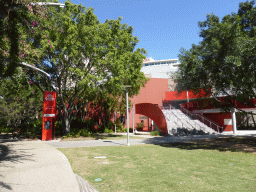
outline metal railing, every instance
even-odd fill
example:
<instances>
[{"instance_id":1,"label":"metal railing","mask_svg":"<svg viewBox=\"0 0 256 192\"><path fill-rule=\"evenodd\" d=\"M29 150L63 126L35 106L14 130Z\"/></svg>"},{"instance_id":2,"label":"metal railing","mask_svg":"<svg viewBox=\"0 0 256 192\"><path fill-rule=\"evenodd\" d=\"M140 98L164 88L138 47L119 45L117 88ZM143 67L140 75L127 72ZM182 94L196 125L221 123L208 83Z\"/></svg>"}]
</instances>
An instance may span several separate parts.
<instances>
[{"instance_id":1,"label":"metal railing","mask_svg":"<svg viewBox=\"0 0 256 192\"><path fill-rule=\"evenodd\" d=\"M193 113L188 110L181 105L183 104L180 104L180 108L182 112L189 116L193 119L197 119L201 121L201 122L205 124L209 127L213 129L219 133L220 133L220 128L222 132L224 129L224 128L211 120L206 117L202 115L197 113Z\"/></svg>"},{"instance_id":2,"label":"metal railing","mask_svg":"<svg viewBox=\"0 0 256 192\"><path fill-rule=\"evenodd\" d=\"M185 118L183 122L182 118L181 120L172 110L173 109L177 109L171 105L168 106L170 107L161 107L160 106L161 110L165 109L170 111L173 115L174 116L178 119L179 122L181 122L182 126L182 128L184 128L184 124L185 124L184 122L185 120L187 122L185 123L191 126L192 128L196 128L196 126L194 126L189 122L188 122ZM178 125L177 121L173 120L175 123L178 128L179 126L179 124Z\"/></svg>"}]
</instances>

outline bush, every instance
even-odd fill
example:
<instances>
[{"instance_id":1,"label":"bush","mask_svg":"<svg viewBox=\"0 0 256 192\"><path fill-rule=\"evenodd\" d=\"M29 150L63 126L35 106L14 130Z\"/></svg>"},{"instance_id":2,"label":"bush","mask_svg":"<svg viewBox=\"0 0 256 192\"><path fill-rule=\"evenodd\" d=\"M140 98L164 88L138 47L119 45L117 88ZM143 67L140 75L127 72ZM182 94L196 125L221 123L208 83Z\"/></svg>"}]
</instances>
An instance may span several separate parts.
<instances>
[{"instance_id":1,"label":"bush","mask_svg":"<svg viewBox=\"0 0 256 192\"><path fill-rule=\"evenodd\" d=\"M144 126L144 123L137 123L136 126L137 124L136 128L138 131L142 131Z\"/></svg>"},{"instance_id":2,"label":"bush","mask_svg":"<svg viewBox=\"0 0 256 192\"><path fill-rule=\"evenodd\" d=\"M152 136L160 136L160 132L158 131L151 131L150 134Z\"/></svg>"},{"instance_id":3,"label":"bush","mask_svg":"<svg viewBox=\"0 0 256 192\"><path fill-rule=\"evenodd\" d=\"M113 133L113 130L111 129L106 129L105 128L104 133Z\"/></svg>"},{"instance_id":4,"label":"bush","mask_svg":"<svg viewBox=\"0 0 256 192\"><path fill-rule=\"evenodd\" d=\"M112 130L114 127L114 123L112 121L108 121L106 124L105 129L107 129Z\"/></svg>"},{"instance_id":5,"label":"bush","mask_svg":"<svg viewBox=\"0 0 256 192\"><path fill-rule=\"evenodd\" d=\"M25 124L23 125L25 133L26 132L31 132L33 134L37 135L41 135L42 133L42 119L36 119L36 120L29 122L31 123Z\"/></svg>"},{"instance_id":6,"label":"bush","mask_svg":"<svg viewBox=\"0 0 256 192\"><path fill-rule=\"evenodd\" d=\"M116 131L118 132L122 132L123 128L124 130L123 124L117 124L116 127Z\"/></svg>"},{"instance_id":7,"label":"bush","mask_svg":"<svg viewBox=\"0 0 256 192\"><path fill-rule=\"evenodd\" d=\"M133 132L133 128L131 126L129 129L129 133L132 133ZM127 128L124 128L120 131L123 132L127 132Z\"/></svg>"},{"instance_id":8,"label":"bush","mask_svg":"<svg viewBox=\"0 0 256 192\"><path fill-rule=\"evenodd\" d=\"M62 136L63 135L63 131L61 122L62 121L59 120L55 121L55 136Z\"/></svg>"},{"instance_id":9,"label":"bush","mask_svg":"<svg viewBox=\"0 0 256 192\"><path fill-rule=\"evenodd\" d=\"M12 132L13 129L11 129L13 128L6 125L6 121L2 120L0 122L0 135L2 131L2 133L8 133Z\"/></svg>"},{"instance_id":10,"label":"bush","mask_svg":"<svg viewBox=\"0 0 256 192\"><path fill-rule=\"evenodd\" d=\"M82 129L81 131L80 129L80 136L87 137L91 137L92 136L92 132L91 132L86 129Z\"/></svg>"}]
</instances>

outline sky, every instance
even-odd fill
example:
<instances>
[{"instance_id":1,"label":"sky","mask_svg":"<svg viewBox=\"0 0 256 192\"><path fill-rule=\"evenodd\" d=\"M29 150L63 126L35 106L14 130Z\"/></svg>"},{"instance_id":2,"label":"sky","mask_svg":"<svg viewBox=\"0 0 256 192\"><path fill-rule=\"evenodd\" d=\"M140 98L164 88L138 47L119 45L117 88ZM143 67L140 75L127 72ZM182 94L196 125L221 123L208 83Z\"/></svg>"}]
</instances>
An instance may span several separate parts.
<instances>
[{"instance_id":1,"label":"sky","mask_svg":"<svg viewBox=\"0 0 256 192\"><path fill-rule=\"evenodd\" d=\"M147 58L151 57L156 60L173 59L178 59L178 55L180 52L180 48L190 49L192 44L197 44L203 39L199 37L200 28L198 26L198 21L205 21L207 14L213 14L217 16L221 19L226 15L230 14L233 12L237 13L240 2L246 2L246 0L71 0L72 3L77 4L81 4L87 8L92 7L96 15L101 23L104 23L106 19L118 19L119 16L123 17L121 23L134 27L133 36L137 36L140 42L137 44L136 48L144 48L147 52ZM64 4L65 0L58 0Z\"/></svg>"}]
</instances>

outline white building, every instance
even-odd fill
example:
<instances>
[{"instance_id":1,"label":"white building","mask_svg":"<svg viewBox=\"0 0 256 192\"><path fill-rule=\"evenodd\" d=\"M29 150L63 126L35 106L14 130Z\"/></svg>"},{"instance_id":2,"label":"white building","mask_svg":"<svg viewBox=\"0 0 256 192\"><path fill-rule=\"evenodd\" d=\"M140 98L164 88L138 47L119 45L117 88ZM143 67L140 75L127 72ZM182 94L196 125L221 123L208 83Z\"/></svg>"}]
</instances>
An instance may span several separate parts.
<instances>
[{"instance_id":1,"label":"white building","mask_svg":"<svg viewBox=\"0 0 256 192\"><path fill-rule=\"evenodd\" d=\"M141 70L145 75L146 77L153 78L163 78L165 79L170 78L170 74L177 71L180 64L180 62L176 59L159 60L155 60L151 58L146 58L148 59L143 60L143 66Z\"/></svg>"}]
</instances>

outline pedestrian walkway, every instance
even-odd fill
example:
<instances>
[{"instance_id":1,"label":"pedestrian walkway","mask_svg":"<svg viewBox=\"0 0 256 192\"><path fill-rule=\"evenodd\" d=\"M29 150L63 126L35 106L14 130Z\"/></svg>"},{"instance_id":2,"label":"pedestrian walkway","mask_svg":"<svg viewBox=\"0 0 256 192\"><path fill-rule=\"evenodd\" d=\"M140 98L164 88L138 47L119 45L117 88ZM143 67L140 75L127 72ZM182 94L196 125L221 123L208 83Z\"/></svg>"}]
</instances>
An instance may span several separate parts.
<instances>
[{"instance_id":1,"label":"pedestrian walkway","mask_svg":"<svg viewBox=\"0 0 256 192\"><path fill-rule=\"evenodd\" d=\"M208 135L198 135L182 136L178 136L158 137L150 137L139 139L130 139L129 142L130 145L149 144L158 144L174 142L178 142L194 140L201 139L210 138L225 137L229 137L233 135L210 134ZM56 148L66 148L85 147L106 146L118 146L127 145L127 140L125 139L123 140L94 140L74 141L69 141L61 142L51 141L47 141L47 145L48 144Z\"/></svg>"},{"instance_id":2,"label":"pedestrian walkway","mask_svg":"<svg viewBox=\"0 0 256 192\"><path fill-rule=\"evenodd\" d=\"M78 183L70 165L70 164L65 155L55 148L41 141L29 141L7 140L0 140L0 192L11 192L9 191L17 192L36 192L34 191L43 192L78 192L80 191Z\"/></svg>"}]
</instances>

